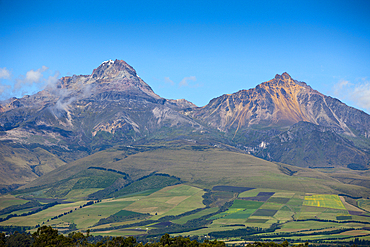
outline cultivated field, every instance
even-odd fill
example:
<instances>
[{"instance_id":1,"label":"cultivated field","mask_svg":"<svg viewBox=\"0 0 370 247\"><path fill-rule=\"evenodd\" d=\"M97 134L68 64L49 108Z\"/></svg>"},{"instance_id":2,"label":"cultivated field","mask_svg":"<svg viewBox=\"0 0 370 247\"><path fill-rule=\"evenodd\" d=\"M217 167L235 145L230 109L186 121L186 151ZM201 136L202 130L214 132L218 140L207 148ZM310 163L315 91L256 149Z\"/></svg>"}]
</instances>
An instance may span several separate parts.
<instances>
[{"instance_id":1,"label":"cultivated field","mask_svg":"<svg viewBox=\"0 0 370 247\"><path fill-rule=\"evenodd\" d=\"M75 230L90 230L93 235L117 235L121 236L136 235L155 236L164 232L185 235L207 235L224 239L238 239L249 237L254 237L262 240L283 238L312 240L317 239L329 239L332 235L339 239L350 239L358 236L363 239L367 238L370 216L366 210L370 209L370 199L352 199L358 196L370 194L368 189L354 185L343 184L323 173L308 169L298 168L294 175L288 175L283 172L280 164L271 163L246 154L231 152L208 146L177 146L172 144L168 147L162 147L157 145L132 148L126 147L119 147L99 152L61 167L11 195L1 196L0 201L0 209L9 209L1 216L0 227L17 226L29 226L35 230L36 226L50 225L66 233ZM42 203L31 208L21 208L28 202L38 201ZM56 201L60 203L44 209L42 206ZM11 205L18 207L11 211ZM337 196L344 193L349 196Z\"/></svg>"}]
</instances>

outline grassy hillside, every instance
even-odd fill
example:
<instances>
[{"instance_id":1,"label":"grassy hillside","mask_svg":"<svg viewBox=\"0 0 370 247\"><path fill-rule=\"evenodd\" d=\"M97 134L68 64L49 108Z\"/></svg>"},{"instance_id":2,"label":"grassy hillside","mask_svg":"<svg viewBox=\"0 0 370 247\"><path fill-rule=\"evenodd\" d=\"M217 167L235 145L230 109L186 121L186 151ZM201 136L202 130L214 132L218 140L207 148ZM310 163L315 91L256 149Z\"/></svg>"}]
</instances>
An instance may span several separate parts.
<instances>
[{"instance_id":1,"label":"grassy hillside","mask_svg":"<svg viewBox=\"0 0 370 247\"><path fill-rule=\"evenodd\" d=\"M273 163L247 154L189 140L165 142L155 145L119 146L99 152L57 168L23 187L13 192L13 196L4 197L2 207L20 208L20 210L2 216L0 226L25 226L50 225L66 233L74 229L83 230L91 229L93 235L143 235L149 237L167 232L175 234L180 233L184 235L206 235L222 238L234 237L239 239L247 236L262 240L281 236L298 237L302 235L306 239L311 239L321 231L325 233L320 239L327 239L333 236L340 238L345 232L350 240L357 234L364 234L358 229L365 229L366 234L370 234L367 229L370 224L368 212L370 203L370 189L360 186L362 182L352 182L345 180L345 168L329 170L302 168L279 163ZM37 211L41 206L30 208L14 206L26 204L28 200L41 202L43 206L56 201L60 204ZM356 172L351 170L348 176L354 178L366 177L367 171Z\"/></svg>"},{"instance_id":2,"label":"grassy hillside","mask_svg":"<svg viewBox=\"0 0 370 247\"><path fill-rule=\"evenodd\" d=\"M6 191L6 187L15 183L21 184L25 184L57 168L66 164L66 163L53 154L39 147L35 147L32 149L23 148L22 146L15 147L8 145L0 144L0 165L2 169L0 169L0 177L2 178L0 182L0 191L3 187L5 193Z\"/></svg>"},{"instance_id":3,"label":"grassy hillside","mask_svg":"<svg viewBox=\"0 0 370 247\"><path fill-rule=\"evenodd\" d=\"M257 188L271 188L285 190L293 188L297 191L317 193L347 194L356 197L366 197L370 195L370 189L354 184L345 184L325 173L310 169L295 167L278 163L272 163L247 154L228 151L213 146L199 145L189 142L185 145L181 145L177 142L168 142L161 145L125 147L117 147L102 151L60 167L28 184L24 188L37 187L32 190L42 189L54 186L59 181L68 181L73 179L76 174L87 171L89 167L98 167L115 170L129 175L130 179L135 180L154 172L167 174L180 178L182 182L202 188L209 189L216 185L224 185L241 186Z\"/></svg>"}]
</instances>

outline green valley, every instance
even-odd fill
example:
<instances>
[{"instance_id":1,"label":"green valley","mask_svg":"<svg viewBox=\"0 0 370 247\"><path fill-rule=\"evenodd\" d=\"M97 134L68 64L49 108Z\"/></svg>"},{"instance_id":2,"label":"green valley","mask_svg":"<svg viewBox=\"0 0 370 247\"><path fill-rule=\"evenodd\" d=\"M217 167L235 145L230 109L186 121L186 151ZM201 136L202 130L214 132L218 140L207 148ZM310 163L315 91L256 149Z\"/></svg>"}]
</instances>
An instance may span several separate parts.
<instances>
[{"instance_id":1,"label":"green valley","mask_svg":"<svg viewBox=\"0 0 370 247\"><path fill-rule=\"evenodd\" d=\"M226 240L279 240L288 237L291 241L306 240L310 241L367 239L370 234L370 216L367 206L370 200L364 199L370 192L368 188L343 183L331 177L329 173L324 173L306 168L295 168L284 164L269 162L241 152L229 151L205 144L189 144L185 141L172 141L154 145L142 145L123 148L119 146L99 152L60 167L8 195L3 195L1 201L2 212L13 207L14 211L1 215L0 227L20 226L29 227L31 232L43 225L49 225L63 233L79 230L84 232L89 229L93 235L126 236L138 236L145 237L158 236L166 232L176 235L205 236ZM54 206L36 212L35 210L51 202L57 202ZM286 169L296 169L295 174L286 174ZM30 206L30 201L37 201L39 205ZM26 212L30 214L21 216Z\"/></svg>"}]
</instances>

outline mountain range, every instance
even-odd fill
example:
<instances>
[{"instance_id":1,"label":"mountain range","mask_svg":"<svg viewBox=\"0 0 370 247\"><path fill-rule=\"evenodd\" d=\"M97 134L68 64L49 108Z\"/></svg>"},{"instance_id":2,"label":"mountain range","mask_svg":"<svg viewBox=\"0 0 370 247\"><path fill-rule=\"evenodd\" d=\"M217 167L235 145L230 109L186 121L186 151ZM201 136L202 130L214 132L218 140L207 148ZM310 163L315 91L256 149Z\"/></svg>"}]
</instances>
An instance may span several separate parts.
<instances>
[{"instance_id":1,"label":"mountain range","mask_svg":"<svg viewBox=\"0 0 370 247\"><path fill-rule=\"evenodd\" d=\"M104 62L89 75L78 75L63 77L55 84L49 85L43 90L33 95L27 95L21 98L12 98L0 103L0 188L4 193L29 183L69 164L75 164L97 153L117 146L126 147L171 142L181 143L184 141L203 144L238 153L247 153L266 160L291 165L288 170L294 173L294 167L317 169L344 183L359 185L370 188L368 169L370 165L370 117L367 113L348 106L337 99L325 95L313 89L305 83L295 80L286 72L249 90L241 90L232 94L225 94L212 100L205 106L199 107L184 99L173 100L160 97L140 78L132 67L122 60L108 61Z\"/></svg>"}]
</instances>

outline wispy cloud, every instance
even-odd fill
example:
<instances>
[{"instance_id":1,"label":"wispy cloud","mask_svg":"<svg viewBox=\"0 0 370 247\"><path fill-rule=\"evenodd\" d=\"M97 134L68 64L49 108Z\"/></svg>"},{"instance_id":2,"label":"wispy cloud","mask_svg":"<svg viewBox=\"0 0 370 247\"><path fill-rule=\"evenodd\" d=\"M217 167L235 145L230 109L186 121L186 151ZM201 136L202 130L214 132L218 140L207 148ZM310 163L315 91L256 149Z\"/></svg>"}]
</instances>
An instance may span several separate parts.
<instances>
[{"instance_id":1,"label":"wispy cloud","mask_svg":"<svg viewBox=\"0 0 370 247\"><path fill-rule=\"evenodd\" d=\"M346 87L354 85L349 82L350 81L341 80L341 81L334 85L334 94L337 96L341 96L342 93L343 95L343 91Z\"/></svg>"},{"instance_id":2,"label":"wispy cloud","mask_svg":"<svg viewBox=\"0 0 370 247\"><path fill-rule=\"evenodd\" d=\"M194 76L189 76L191 77L187 77L183 78L179 84L179 87L189 86L188 80L189 81L196 81L196 77Z\"/></svg>"},{"instance_id":3,"label":"wispy cloud","mask_svg":"<svg viewBox=\"0 0 370 247\"><path fill-rule=\"evenodd\" d=\"M166 83L169 83L171 85L175 85L175 84L169 77L165 77L164 79Z\"/></svg>"},{"instance_id":4,"label":"wispy cloud","mask_svg":"<svg viewBox=\"0 0 370 247\"><path fill-rule=\"evenodd\" d=\"M370 111L370 82L365 80L357 84L351 83L349 81L341 80L341 81L337 83L334 87L334 95L337 97L347 100L351 101L357 105L358 106L362 108Z\"/></svg>"},{"instance_id":5,"label":"wispy cloud","mask_svg":"<svg viewBox=\"0 0 370 247\"><path fill-rule=\"evenodd\" d=\"M168 77L164 77L165 84L172 86L178 85L176 86L180 87L190 87L192 88L201 86L199 84L189 83L191 82L195 82L197 80L195 76L190 76L188 77L184 77L180 82L176 83Z\"/></svg>"},{"instance_id":6,"label":"wispy cloud","mask_svg":"<svg viewBox=\"0 0 370 247\"><path fill-rule=\"evenodd\" d=\"M0 68L0 79L10 79L11 75L11 72L4 67L5 68Z\"/></svg>"}]
</instances>

